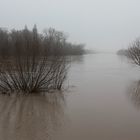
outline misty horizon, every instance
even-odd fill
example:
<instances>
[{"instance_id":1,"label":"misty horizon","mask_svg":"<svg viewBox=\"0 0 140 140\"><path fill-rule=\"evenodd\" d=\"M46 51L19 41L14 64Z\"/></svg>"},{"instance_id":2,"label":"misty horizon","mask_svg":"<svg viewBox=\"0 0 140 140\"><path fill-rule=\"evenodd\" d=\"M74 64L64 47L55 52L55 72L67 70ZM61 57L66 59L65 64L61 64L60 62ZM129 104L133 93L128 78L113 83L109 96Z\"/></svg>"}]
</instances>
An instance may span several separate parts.
<instances>
[{"instance_id":1,"label":"misty horizon","mask_svg":"<svg viewBox=\"0 0 140 140\"><path fill-rule=\"evenodd\" d=\"M70 0L72 1L64 0L58 0L60 1L52 0L42 0L38 1L29 0L31 1L23 0L19 0L21 1L16 0L12 1L6 0L4 1L0 0L0 12L1 22L0 26L9 29L22 29L26 25L31 29L35 23L41 33L44 28L52 27L58 30L62 31L69 35L69 40L75 43L82 43L86 44L86 48L95 50L100 51L116 51L122 48L127 48L129 44L136 38L140 36L139 25L140 24L139 13L140 12L139 7L140 1L136 0L120 0L116 1L108 0L105 1L101 0L81 0L83 1L77 0Z\"/></svg>"}]
</instances>

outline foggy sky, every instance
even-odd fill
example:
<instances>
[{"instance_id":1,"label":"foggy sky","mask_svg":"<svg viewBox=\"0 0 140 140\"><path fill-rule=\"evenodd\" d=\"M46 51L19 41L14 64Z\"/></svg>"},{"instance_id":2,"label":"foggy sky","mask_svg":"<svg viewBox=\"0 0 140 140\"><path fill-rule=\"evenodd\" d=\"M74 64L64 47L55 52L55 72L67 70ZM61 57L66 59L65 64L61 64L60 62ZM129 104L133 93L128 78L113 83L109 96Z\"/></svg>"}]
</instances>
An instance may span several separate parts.
<instances>
[{"instance_id":1,"label":"foggy sky","mask_svg":"<svg viewBox=\"0 0 140 140\"><path fill-rule=\"evenodd\" d=\"M0 0L0 27L5 27L9 29L15 28L18 29L22 29L26 25L31 29L35 23L41 32L44 28L53 27L57 29L64 32L69 35L69 40L73 42L81 43L85 43L87 48L102 51L113 51L117 50L121 48L127 48L130 42L132 42L135 38L140 37L140 0Z\"/></svg>"}]
</instances>

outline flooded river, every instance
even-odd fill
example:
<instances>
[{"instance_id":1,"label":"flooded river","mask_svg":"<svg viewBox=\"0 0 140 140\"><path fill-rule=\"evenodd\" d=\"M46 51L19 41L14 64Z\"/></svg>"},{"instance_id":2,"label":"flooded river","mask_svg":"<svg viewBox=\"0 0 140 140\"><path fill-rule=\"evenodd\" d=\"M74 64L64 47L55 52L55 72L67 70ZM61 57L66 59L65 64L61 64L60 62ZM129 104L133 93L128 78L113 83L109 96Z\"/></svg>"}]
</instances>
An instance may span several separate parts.
<instances>
[{"instance_id":1,"label":"flooded river","mask_svg":"<svg viewBox=\"0 0 140 140\"><path fill-rule=\"evenodd\" d=\"M115 54L109 54L96 54L81 56L75 56L72 63L68 74L68 78L66 82L66 91L62 93L57 93L49 94L45 96L17 96L19 97L11 96L0 96L0 140L139 140L140 138L140 68L131 63L126 59Z\"/></svg>"}]
</instances>

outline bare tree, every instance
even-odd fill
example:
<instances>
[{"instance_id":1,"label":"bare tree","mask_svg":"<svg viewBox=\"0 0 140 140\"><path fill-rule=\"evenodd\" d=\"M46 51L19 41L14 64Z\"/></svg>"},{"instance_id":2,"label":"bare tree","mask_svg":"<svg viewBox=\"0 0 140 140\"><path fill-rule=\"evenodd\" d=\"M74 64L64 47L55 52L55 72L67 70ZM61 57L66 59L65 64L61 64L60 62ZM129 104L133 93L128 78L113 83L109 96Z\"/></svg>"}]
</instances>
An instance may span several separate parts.
<instances>
[{"instance_id":1,"label":"bare tree","mask_svg":"<svg viewBox=\"0 0 140 140\"><path fill-rule=\"evenodd\" d=\"M127 51L127 56L136 64L140 66L140 39L138 39L134 41L130 46Z\"/></svg>"}]
</instances>

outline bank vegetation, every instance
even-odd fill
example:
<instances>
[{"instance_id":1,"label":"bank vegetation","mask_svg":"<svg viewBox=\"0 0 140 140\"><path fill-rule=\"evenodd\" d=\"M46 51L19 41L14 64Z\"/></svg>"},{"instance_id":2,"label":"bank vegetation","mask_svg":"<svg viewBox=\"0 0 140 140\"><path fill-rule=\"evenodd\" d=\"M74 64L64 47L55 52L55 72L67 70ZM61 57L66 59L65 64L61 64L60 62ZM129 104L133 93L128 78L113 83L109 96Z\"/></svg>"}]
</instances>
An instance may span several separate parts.
<instances>
[{"instance_id":1,"label":"bank vegetation","mask_svg":"<svg viewBox=\"0 0 140 140\"><path fill-rule=\"evenodd\" d=\"M67 75L67 70L69 66L69 61L67 55L80 55L84 54L84 44L75 44L68 42L65 34L52 28L45 30L42 34L38 33L36 25L31 31L26 27L22 30L14 30L16 29L10 31L0 28L0 93L7 94L17 93L20 94L26 94L37 93L48 92L54 90L61 90Z\"/></svg>"}]
</instances>

